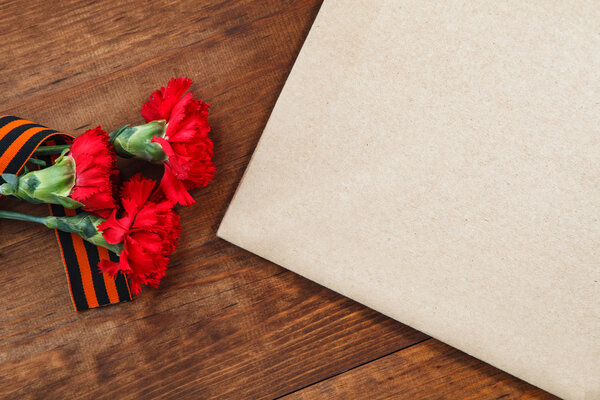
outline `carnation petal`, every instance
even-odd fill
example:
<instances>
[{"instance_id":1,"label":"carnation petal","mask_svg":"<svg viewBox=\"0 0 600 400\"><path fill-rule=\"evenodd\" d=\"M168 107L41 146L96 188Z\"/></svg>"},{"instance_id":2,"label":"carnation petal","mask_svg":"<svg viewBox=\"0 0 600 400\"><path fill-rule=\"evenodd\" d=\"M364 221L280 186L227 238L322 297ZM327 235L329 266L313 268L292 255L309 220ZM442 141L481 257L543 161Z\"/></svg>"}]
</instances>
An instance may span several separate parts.
<instances>
[{"instance_id":1,"label":"carnation petal","mask_svg":"<svg viewBox=\"0 0 600 400\"><path fill-rule=\"evenodd\" d=\"M69 155L74 159L76 167L76 177L75 184L71 192L70 197L84 204L84 210L93 213L106 215L116 206L115 195L115 178L118 174L116 163L116 156L113 148L109 143L109 136L99 126L86 132L74 140Z\"/></svg>"},{"instance_id":2,"label":"carnation petal","mask_svg":"<svg viewBox=\"0 0 600 400\"><path fill-rule=\"evenodd\" d=\"M165 164L164 174L161 180L160 187L166 196L172 201L177 204L177 203L186 206L190 206L195 203L194 199L192 197L188 192L183 182L182 182L176 178L170 166Z\"/></svg>"},{"instance_id":3,"label":"carnation petal","mask_svg":"<svg viewBox=\"0 0 600 400\"><path fill-rule=\"evenodd\" d=\"M184 93L188 90L192 83L190 79L185 77L176 78L172 78L168 83L167 87L162 87L154 92L143 106L141 111L142 115L146 120L148 122L159 119L169 120L173 108L182 97Z\"/></svg>"},{"instance_id":4,"label":"carnation petal","mask_svg":"<svg viewBox=\"0 0 600 400\"><path fill-rule=\"evenodd\" d=\"M101 267L105 272L115 274L119 271L131 279L131 288L133 295L141 292L141 285L145 284L156 287L164 276L168 265L168 258L175 249L181 232L180 219L173 209L174 202L163 199L156 202L148 200L158 198L152 195L151 190L156 185L154 181L140 176L136 176L123 185L122 209L113 211L107 220L99 225L98 229L102 231L105 239L111 244L122 243L124 248L120 255L119 263L102 262Z\"/></svg>"},{"instance_id":5,"label":"carnation petal","mask_svg":"<svg viewBox=\"0 0 600 400\"><path fill-rule=\"evenodd\" d=\"M141 174L137 174L128 181L124 183L121 193L122 198L126 199L130 201L138 207L140 207L144 205L152 193L155 186L155 181L145 178Z\"/></svg>"},{"instance_id":6,"label":"carnation petal","mask_svg":"<svg viewBox=\"0 0 600 400\"><path fill-rule=\"evenodd\" d=\"M101 272L104 273L108 274L111 278L115 279L118 273L121 271L119 263L107 260L103 260L99 262L98 266Z\"/></svg>"}]
</instances>

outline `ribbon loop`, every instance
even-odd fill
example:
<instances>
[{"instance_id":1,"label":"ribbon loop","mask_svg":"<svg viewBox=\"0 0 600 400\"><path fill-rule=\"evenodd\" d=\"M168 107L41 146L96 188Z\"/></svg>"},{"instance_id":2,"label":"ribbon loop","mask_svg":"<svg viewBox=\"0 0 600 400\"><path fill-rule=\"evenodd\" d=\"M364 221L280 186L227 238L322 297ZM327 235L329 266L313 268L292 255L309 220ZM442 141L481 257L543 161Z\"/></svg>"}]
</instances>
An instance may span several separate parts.
<instances>
[{"instance_id":1,"label":"ribbon loop","mask_svg":"<svg viewBox=\"0 0 600 400\"><path fill-rule=\"evenodd\" d=\"M107 275L100 272L97 266L100 260L110 260L118 262L119 257L104 248L95 246L85 241L75 234L56 231L58 242L62 255L72 300L77 311L125 301L131 301L132 297L126 278L120 273L115 280ZM73 139L71 135L53 130L41 125L13 116L8 115L0 117L0 173L7 173L18 174L38 147L43 144L48 145L57 145L70 143ZM50 212L56 216L75 215L77 211L50 204ZM50 165L53 157L46 156L42 158Z\"/></svg>"}]
</instances>

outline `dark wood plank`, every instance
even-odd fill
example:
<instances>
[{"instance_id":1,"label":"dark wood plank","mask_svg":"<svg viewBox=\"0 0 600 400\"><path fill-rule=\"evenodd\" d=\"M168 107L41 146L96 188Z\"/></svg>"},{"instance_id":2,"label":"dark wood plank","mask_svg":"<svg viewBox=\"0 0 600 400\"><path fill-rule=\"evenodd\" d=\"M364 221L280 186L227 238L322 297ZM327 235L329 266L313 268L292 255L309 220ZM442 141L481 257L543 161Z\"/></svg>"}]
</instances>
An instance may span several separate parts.
<instances>
[{"instance_id":1,"label":"dark wood plank","mask_svg":"<svg viewBox=\"0 0 600 400\"><path fill-rule=\"evenodd\" d=\"M273 2L242 2L252 18L218 26L212 36L183 50L159 51L143 60L112 72L108 64L80 84L47 91L47 77L27 84L42 92L3 106L5 112L15 113L58 129L78 133L101 122L109 130L125 122L140 122L139 107L151 90L163 84L173 75L188 75L197 82L192 89L213 105L211 118L216 146L217 179L208 187L195 193L198 206L180 210L185 224L179 249L173 256L169 272L160 289L146 291L131 303L76 314L72 309L53 233L41 227L6 221L0 223L0 247L2 265L0 284L7 289L0 296L2 311L0 315L0 398L136 398L143 395L164 398L196 397L205 398L272 398L423 339L424 335L361 306L214 237L216 229L317 10L319 1ZM44 214L45 208L1 198L0 208ZM82 29L62 21L66 39ZM202 7L227 8L232 4L213 2ZM122 42L115 54L131 49L129 42ZM59 48L55 54L70 58L66 48ZM10 79L10 69L2 72L3 79ZM164 28L161 24L152 34L159 35ZM89 14L90 22L99 16Z\"/></svg>"},{"instance_id":2,"label":"dark wood plank","mask_svg":"<svg viewBox=\"0 0 600 400\"><path fill-rule=\"evenodd\" d=\"M0 398L138 398L142 396L153 398L271 398L351 367L357 363L422 339L421 334L277 267L219 241L212 247L214 254L194 263L181 254L176 258L168 279L159 290L146 292L131 303L76 314L65 301L64 274L46 272L54 269L39 259L40 252L51 255L55 250L53 240L46 240L40 248L21 257L21 274L33 275L36 270L43 269L39 282L31 282L38 294L9 282L2 282L4 286L26 291L3 300L11 306L2 313L2 335L0 373ZM21 248L8 248L6 257L17 258Z\"/></svg>"},{"instance_id":3,"label":"dark wood plank","mask_svg":"<svg viewBox=\"0 0 600 400\"><path fill-rule=\"evenodd\" d=\"M140 123L139 107L153 89L165 84L171 76L187 75L195 81L192 91L212 104L211 119L218 171L214 183L193 193L198 205L180 210L183 220L182 240L159 290L146 290L131 303L78 313L74 312L67 291L66 280L53 233L42 227L6 221L0 221L0 351L0 398L37 398L271 398L285 394L425 339L424 335L216 238L215 232L322 0L271 0L143 2L91 1L72 0L67 2L17 1L0 3L0 36L4 52L0 60L0 111L19 115L75 135L101 123L108 131L126 123ZM0 208L44 215L45 208L0 197ZM123 162L127 174L141 167L144 173L157 173L157 168Z\"/></svg>"},{"instance_id":4,"label":"dark wood plank","mask_svg":"<svg viewBox=\"0 0 600 400\"><path fill-rule=\"evenodd\" d=\"M472 357L434 339L430 339L308 387L302 389L282 398L282 400L345 399L361 400L392 399L458 399L465 400L520 399L539 399L552 400L558 398Z\"/></svg>"},{"instance_id":5,"label":"dark wood plank","mask_svg":"<svg viewBox=\"0 0 600 400\"><path fill-rule=\"evenodd\" d=\"M59 2L40 0L25 1L4 1L0 3L2 50L0 61L0 104L6 103L32 95L64 88L95 78L106 73L131 67L148 59L165 53L194 51L188 48L203 41L218 42L223 35L234 35L244 30L247 24L281 13L289 13L294 7L313 7L322 1L198 1L194 0L160 1L135 0L119 1L64 0ZM301 40L302 36L296 35L295 40ZM300 19L299 23L306 25L304 20ZM281 41L279 47L286 45Z\"/></svg>"}]
</instances>

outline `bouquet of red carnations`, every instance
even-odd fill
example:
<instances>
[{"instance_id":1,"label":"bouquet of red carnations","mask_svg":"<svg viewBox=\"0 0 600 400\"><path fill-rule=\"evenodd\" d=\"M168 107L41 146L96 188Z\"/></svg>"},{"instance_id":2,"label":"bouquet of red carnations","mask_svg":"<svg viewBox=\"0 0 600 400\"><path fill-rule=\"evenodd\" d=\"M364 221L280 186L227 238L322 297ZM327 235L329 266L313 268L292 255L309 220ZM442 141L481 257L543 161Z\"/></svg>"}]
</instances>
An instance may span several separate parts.
<instances>
[{"instance_id":1,"label":"bouquet of red carnations","mask_svg":"<svg viewBox=\"0 0 600 400\"><path fill-rule=\"evenodd\" d=\"M208 106L188 92L192 80L184 77L170 80L167 86L155 91L140 110L147 123L137 126L125 125L108 134L99 126L84 133L69 144L38 147L29 162L45 167L20 174L1 174L5 183L0 185L0 194L13 196L29 202L61 205L65 208L83 210L74 215L40 217L0 210L0 217L41 223L50 228L77 234L85 240L119 255L119 261L101 260L97 266L101 271L113 277L120 272L131 280L132 294L140 293L142 283L156 288L167 270L168 258L175 249L180 235L180 219L173 207L178 204L189 206L195 203L188 190L205 186L213 179L215 167L212 161L213 143L209 137ZM116 162L116 155L127 158L136 158L165 166L160 184L139 174L121 184ZM47 165L43 157L51 161L52 165Z\"/></svg>"}]
</instances>

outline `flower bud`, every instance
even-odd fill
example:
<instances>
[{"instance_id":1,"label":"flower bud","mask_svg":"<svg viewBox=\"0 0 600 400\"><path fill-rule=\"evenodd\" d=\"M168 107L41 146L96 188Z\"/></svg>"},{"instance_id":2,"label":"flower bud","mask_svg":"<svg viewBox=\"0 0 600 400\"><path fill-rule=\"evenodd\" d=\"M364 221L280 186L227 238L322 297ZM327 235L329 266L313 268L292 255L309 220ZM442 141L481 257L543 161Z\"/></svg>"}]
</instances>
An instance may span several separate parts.
<instances>
[{"instance_id":1,"label":"flower bud","mask_svg":"<svg viewBox=\"0 0 600 400\"><path fill-rule=\"evenodd\" d=\"M168 158L160 144L151 142L154 137L164 138L166 131L166 120L157 120L146 124L132 127L128 126L124 126L116 130L110 134L111 141L117 154L126 158L138 158L155 163L161 163Z\"/></svg>"},{"instance_id":2,"label":"flower bud","mask_svg":"<svg viewBox=\"0 0 600 400\"><path fill-rule=\"evenodd\" d=\"M76 168L74 158L64 154L69 151L66 149L56 161L54 165L40 170L32 171L19 177L13 174L2 174L2 178L7 182L0 186L0 194L13 196L34 203L45 203L58 204L68 208L80 208L83 204L69 197L75 183L76 173Z\"/></svg>"}]
</instances>

